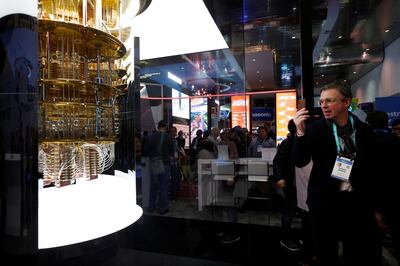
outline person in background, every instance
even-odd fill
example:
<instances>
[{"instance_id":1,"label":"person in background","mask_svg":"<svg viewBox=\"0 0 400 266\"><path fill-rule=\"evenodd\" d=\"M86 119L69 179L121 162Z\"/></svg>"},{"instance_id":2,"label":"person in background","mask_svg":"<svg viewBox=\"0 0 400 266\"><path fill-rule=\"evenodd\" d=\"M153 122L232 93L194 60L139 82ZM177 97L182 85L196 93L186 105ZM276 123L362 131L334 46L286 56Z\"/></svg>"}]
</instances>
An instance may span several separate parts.
<instances>
[{"instance_id":1,"label":"person in background","mask_svg":"<svg viewBox=\"0 0 400 266\"><path fill-rule=\"evenodd\" d=\"M192 165L196 162L196 158L199 151L200 151L202 140L203 142L203 131L199 129L199 130L196 131L196 136L192 141L189 148L190 164Z\"/></svg>"},{"instance_id":2,"label":"person in background","mask_svg":"<svg viewBox=\"0 0 400 266\"><path fill-rule=\"evenodd\" d=\"M237 148L235 142L233 142L230 138L230 133L228 132L222 132L220 138L221 136L221 144L223 145L227 145L228 147L229 159L234 159L239 158L239 156Z\"/></svg>"},{"instance_id":3,"label":"person in background","mask_svg":"<svg viewBox=\"0 0 400 266\"><path fill-rule=\"evenodd\" d=\"M207 137L207 140L214 144L214 153L216 156L217 158L218 154L218 151L217 146L220 142L219 136L220 134L220 130L217 128L215 127L211 129L210 133Z\"/></svg>"},{"instance_id":4,"label":"person in background","mask_svg":"<svg viewBox=\"0 0 400 266\"><path fill-rule=\"evenodd\" d=\"M377 197L379 210L383 217L377 217L380 226L385 233L390 233L395 251L395 255L399 263L400 261L400 221L399 208L400 196L398 189L400 186L400 181L397 173L399 158L398 154L400 150L400 139L388 128L388 116L386 112L379 111L368 113L366 121L374 131L377 143L377 154L376 159L379 166L379 178L376 182L376 191L379 197Z\"/></svg>"},{"instance_id":5,"label":"person in background","mask_svg":"<svg viewBox=\"0 0 400 266\"><path fill-rule=\"evenodd\" d=\"M395 135L396 134L397 137L400 137L400 118L399 118L395 120L394 120L392 124L392 131Z\"/></svg>"},{"instance_id":6,"label":"person in background","mask_svg":"<svg viewBox=\"0 0 400 266\"><path fill-rule=\"evenodd\" d=\"M237 207L234 192L236 179L221 181L218 182L222 182L220 190L218 192L218 196L225 199L228 198L232 198L232 200L228 202L224 202L220 207L222 207L223 212L226 212L229 223L227 226L217 226L219 227L216 235L221 243L226 244L230 244L236 242L240 240L240 234L237 225ZM215 146L213 142L206 138L201 145L201 149L198 154L198 159L216 159L217 157L214 150ZM237 153L234 155L230 153L230 159L232 155L233 156L237 156ZM236 148L233 142L228 147L232 145ZM227 134L229 133L223 132Z\"/></svg>"},{"instance_id":7,"label":"person in background","mask_svg":"<svg viewBox=\"0 0 400 266\"><path fill-rule=\"evenodd\" d=\"M178 144L177 133L177 128L173 126L172 125L169 132L172 138L173 148L174 154L172 158L171 159L171 179L169 191L169 198L172 200L176 200L177 194L180 188L180 185L181 177L178 165L179 161L179 157L181 152L180 148Z\"/></svg>"},{"instance_id":8,"label":"person in background","mask_svg":"<svg viewBox=\"0 0 400 266\"><path fill-rule=\"evenodd\" d=\"M149 212L152 212L157 209L160 214L165 214L169 212L168 205L169 205L168 194L171 172L171 160L174 156L173 141L171 135L167 133L167 125L162 119L158 124L158 131L149 136L148 139L147 153L150 159L150 176L151 174L150 191ZM158 197L158 203L157 200L157 195Z\"/></svg>"},{"instance_id":9,"label":"person in background","mask_svg":"<svg viewBox=\"0 0 400 266\"><path fill-rule=\"evenodd\" d=\"M284 200L281 216L281 225L283 233L283 238L280 244L290 251L299 251L302 244L298 241L290 238L290 230L293 218L295 215L297 209L295 177L295 167L292 153L293 144L296 131L296 126L291 118L288 124L288 130L289 132L286 139L284 139L278 147L277 152L273 160L274 178L278 188L283 190Z\"/></svg>"},{"instance_id":10,"label":"person in background","mask_svg":"<svg viewBox=\"0 0 400 266\"><path fill-rule=\"evenodd\" d=\"M265 122L264 123L264 127L266 128L268 136L274 140L274 142L275 140L276 142L275 123L274 121L267 121Z\"/></svg>"},{"instance_id":11,"label":"person in background","mask_svg":"<svg viewBox=\"0 0 400 266\"><path fill-rule=\"evenodd\" d=\"M259 127L257 131L258 132L258 136L252 140L249 146L248 151L248 157L261 157L261 148L271 148L276 147L276 143L273 139L268 136L268 132L266 128L264 127Z\"/></svg>"},{"instance_id":12,"label":"person in background","mask_svg":"<svg viewBox=\"0 0 400 266\"><path fill-rule=\"evenodd\" d=\"M216 159L216 157L214 153L214 144L211 142L207 140L203 140L200 145L198 155L197 153L196 160L195 159L196 163L198 159Z\"/></svg>"},{"instance_id":13,"label":"person in background","mask_svg":"<svg viewBox=\"0 0 400 266\"><path fill-rule=\"evenodd\" d=\"M140 163L141 158L142 154L142 138L141 134L137 132L138 133L135 133L134 141L135 147L135 159L137 163Z\"/></svg>"},{"instance_id":14,"label":"person in background","mask_svg":"<svg viewBox=\"0 0 400 266\"><path fill-rule=\"evenodd\" d=\"M298 168L307 165L312 159L313 163L308 186L307 203L309 208L316 251L317 263L324 266L337 265L338 261L338 249L339 239L343 244L343 253L346 265L381 265L381 250L378 225L375 216L377 214L375 185L379 179L377 173L377 158L375 138L370 128L348 111L353 97L348 83L334 82L322 87L319 102L324 117L317 120L306 127L305 123L309 118L309 112L304 108L300 109L293 118L297 129L294 144L295 163Z\"/></svg>"},{"instance_id":15,"label":"person in background","mask_svg":"<svg viewBox=\"0 0 400 266\"><path fill-rule=\"evenodd\" d=\"M142 150L141 156L146 157L148 156L148 135L149 137L148 131L143 131L143 133L141 139L141 152Z\"/></svg>"},{"instance_id":16,"label":"person in background","mask_svg":"<svg viewBox=\"0 0 400 266\"><path fill-rule=\"evenodd\" d=\"M178 133L177 139L178 143L178 145L179 149L183 151L186 143L185 143L186 141L184 137L183 136L184 134L182 130L181 129Z\"/></svg>"}]
</instances>

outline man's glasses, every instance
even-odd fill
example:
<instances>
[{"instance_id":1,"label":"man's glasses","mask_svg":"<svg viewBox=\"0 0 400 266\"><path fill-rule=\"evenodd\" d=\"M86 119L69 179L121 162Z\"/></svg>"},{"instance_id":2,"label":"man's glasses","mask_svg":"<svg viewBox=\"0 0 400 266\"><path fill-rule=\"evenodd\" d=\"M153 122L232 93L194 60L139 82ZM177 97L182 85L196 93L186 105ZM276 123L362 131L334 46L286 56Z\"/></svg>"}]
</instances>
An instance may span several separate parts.
<instances>
[{"instance_id":1,"label":"man's glasses","mask_svg":"<svg viewBox=\"0 0 400 266\"><path fill-rule=\"evenodd\" d=\"M335 103L339 101L340 101L340 99L334 98L327 98L323 99L319 99L318 103L320 107L321 106L325 103L328 105L334 104Z\"/></svg>"}]
</instances>

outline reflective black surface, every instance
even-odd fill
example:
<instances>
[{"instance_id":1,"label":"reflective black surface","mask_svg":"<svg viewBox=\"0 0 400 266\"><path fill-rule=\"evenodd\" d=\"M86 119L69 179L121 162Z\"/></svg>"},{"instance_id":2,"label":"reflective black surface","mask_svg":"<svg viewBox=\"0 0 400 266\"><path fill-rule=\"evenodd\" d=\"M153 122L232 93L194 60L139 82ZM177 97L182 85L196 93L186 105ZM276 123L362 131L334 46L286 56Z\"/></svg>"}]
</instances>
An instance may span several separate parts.
<instances>
[{"instance_id":1,"label":"reflective black surface","mask_svg":"<svg viewBox=\"0 0 400 266\"><path fill-rule=\"evenodd\" d=\"M37 19L27 15L15 14L6 16L0 19L0 159L0 167L1 175L0 180L1 214L1 251L7 254L20 254L24 255L33 253L37 248L37 224L38 190L37 141L38 73Z\"/></svg>"}]
</instances>

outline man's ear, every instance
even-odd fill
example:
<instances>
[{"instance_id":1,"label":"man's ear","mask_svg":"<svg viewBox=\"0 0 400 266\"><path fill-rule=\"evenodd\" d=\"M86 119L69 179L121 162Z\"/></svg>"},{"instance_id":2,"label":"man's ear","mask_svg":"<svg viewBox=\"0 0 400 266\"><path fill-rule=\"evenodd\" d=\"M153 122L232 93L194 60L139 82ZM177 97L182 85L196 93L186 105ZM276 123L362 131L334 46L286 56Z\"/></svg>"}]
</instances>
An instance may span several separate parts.
<instances>
[{"instance_id":1,"label":"man's ear","mask_svg":"<svg viewBox=\"0 0 400 266\"><path fill-rule=\"evenodd\" d=\"M349 108L352 102L352 99L348 98L344 99L344 101L346 108Z\"/></svg>"}]
</instances>

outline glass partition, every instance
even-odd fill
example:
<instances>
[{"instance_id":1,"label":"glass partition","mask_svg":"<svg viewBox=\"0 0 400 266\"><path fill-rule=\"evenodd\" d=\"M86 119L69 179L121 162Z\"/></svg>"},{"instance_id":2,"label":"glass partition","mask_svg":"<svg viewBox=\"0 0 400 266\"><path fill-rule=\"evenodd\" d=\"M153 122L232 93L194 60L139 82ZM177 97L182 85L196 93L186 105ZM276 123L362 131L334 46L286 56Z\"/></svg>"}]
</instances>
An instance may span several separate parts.
<instances>
[{"instance_id":1,"label":"glass partition","mask_svg":"<svg viewBox=\"0 0 400 266\"><path fill-rule=\"evenodd\" d=\"M283 202L283 193L275 185L272 162L277 146L288 135L287 124L295 113L300 77L300 39L297 0L265 6L256 1L203 1L229 48L141 60L141 131L138 137L142 140L140 165L142 169L142 206L148 215L157 215L157 205L152 205L150 198L153 177L151 163L153 150L157 148L151 143L151 135L158 130L158 124L161 119L166 123L168 132L177 143L171 161L172 168L168 185L168 217L203 219L218 222L228 222L240 224L280 225L281 209ZM168 42L166 38L159 42Z\"/></svg>"}]
</instances>

